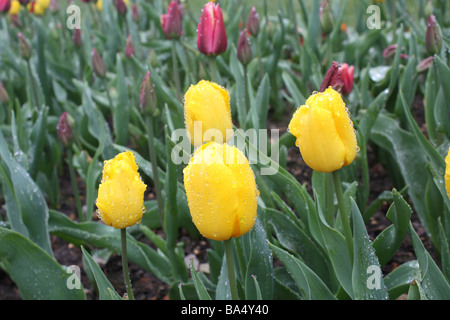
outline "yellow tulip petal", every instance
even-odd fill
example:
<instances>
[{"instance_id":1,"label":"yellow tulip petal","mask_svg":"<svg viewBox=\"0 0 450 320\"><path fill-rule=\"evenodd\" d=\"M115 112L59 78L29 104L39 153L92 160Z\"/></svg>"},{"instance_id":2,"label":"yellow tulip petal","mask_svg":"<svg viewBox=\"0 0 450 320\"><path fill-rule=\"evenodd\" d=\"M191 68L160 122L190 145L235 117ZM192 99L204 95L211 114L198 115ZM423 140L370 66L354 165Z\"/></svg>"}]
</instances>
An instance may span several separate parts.
<instances>
[{"instance_id":1,"label":"yellow tulip petal","mask_svg":"<svg viewBox=\"0 0 450 320\"><path fill-rule=\"evenodd\" d=\"M98 192L97 204L99 218L106 224L118 229L129 227L141 221L145 209L144 204L144 194L146 187L138 172L138 167L136 163L132 152L128 151L119 154L113 159L105 161L102 177L102 181L99 187Z\"/></svg>"},{"instance_id":2,"label":"yellow tulip petal","mask_svg":"<svg viewBox=\"0 0 450 320\"><path fill-rule=\"evenodd\" d=\"M250 231L255 222L257 214L257 200L258 192L253 172L244 154L237 149L226 144L221 144L210 142L205 144L195 152L189 164L184 171L184 182L191 215L194 223L202 235L209 239L220 240L226 240L232 237L238 237Z\"/></svg>"},{"instance_id":3,"label":"yellow tulip petal","mask_svg":"<svg viewBox=\"0 0 450 320\"><path fill-rule=\"evenodd\" d=\"M447 155L445 159L446 166L445 175L445 185L448 197L450 198L450 147L447 154Z\"/></svg>"}]
</instances>

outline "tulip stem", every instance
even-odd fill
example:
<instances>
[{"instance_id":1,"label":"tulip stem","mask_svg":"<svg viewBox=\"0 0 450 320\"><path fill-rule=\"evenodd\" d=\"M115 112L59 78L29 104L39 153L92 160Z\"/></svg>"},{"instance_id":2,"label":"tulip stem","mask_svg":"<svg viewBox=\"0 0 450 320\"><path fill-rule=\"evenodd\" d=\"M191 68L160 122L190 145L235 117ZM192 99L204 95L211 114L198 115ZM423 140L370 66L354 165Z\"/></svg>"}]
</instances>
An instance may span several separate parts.
<instances>
[{"instance_id":1,"label":"tulip stem","mask_svg":"<svg viewBox=\"0 0 450 320\"><path fill-rule=\"evenodd\" d=\"M209 63L211 71L211 80L216 83L218 83L218 72L217 67L216 56L210 56L209 59Z\"/></svg>"},{"instance_id":2,"label":"tulip stem","mask_svg":"<svg viewBox=\"0 0 450 320\"><path fill-rule=\"evenodd\" d=\"M155 192L157 200L158 208L161 224L161 228L165 227L164 226L163 211L163 204L162 199L160 182L159 177L157 163L157 155L156 150L154 144L153 120L150 116L146 116L146 125L148 137L148 145L151 161L152 169L154 184Z\"/></svg>"},{"instance_id":3,"label":"tulip stem","mask_svg":"<svg viewBox=\"0 0 450 320\"><path fill-rule=\"evenodd\" d=\"M237 291L237 287L235 274L233 258L232 242L231 238L227 240L224 240L224 244L226 259L227 266L229 279L230 288L232 300L239 300L238 294Z\"/></svg>"},{"instance_id":4,"label":"tulip stem","mask_svg":"<svg viewBox=\"0 0 450 320\"><path fill-rule=\"evenodd\" d=\"M78 214L78 218L81 222L86 220L83 214L81 203L79 195L79 191L78 186L76 181L76 177L74 167L72 161L72 151L70 145L67 149L67 158L66 160L68 164L71 181L77 210Z\"/></svg>"},{"instance_id":5,"label":"tulip stem","mask_svg":"<svg viewBox=\"0 0 450 320\"><path fill-rule=\"evenodd\" d=\"M349 216L346 209L342 189L340 178L338 170L332 172L332 176L337 199L340 213L340 218L342 223L344 234L347 244L349 252L350 260L353 261L353 238L351 229L350 224Z\"/></svg>"},{"instance_id":6,"label":"tulip stem","mask_svg":"<svg viewBox=\"0 0 450 320\"><path fill-rule=\"evenodd\" d=\"M126 229L127 228L122 228L121 231L121 242L122 260L122 264L124 280L128 297L128 300L135 300L131 285L131 283L128 268L127 248L126 239L127 234Z\"/></svg>"},{"instance_id":7,"label":"tulip stem","mask_svg":"<svg viewBox=\"0 0 450 320\"><path fill-rule=\"evenodd\" d=\"M29 72L31 84L32 86L32 90L34 95L35 105L38 109L40 109L39 102L38 94L37 92L35 80L33 75L31 65L29 60L27 60L27 67Z\"/></svg>"},{"instance_id":8,"label":"tulip stem","mask_svg":"<svg viewBox=\"0 0 450 320\"><path fill-rule=\"evenodd\" d=\"M176 89L177 95L177 99L180 100L181 100L181 91L180 78L178 66L176 51L176 47L177 43L175 42L178 40L172 40L172 57L173 73L173 77Z\"/></svg>"}]
</instances>

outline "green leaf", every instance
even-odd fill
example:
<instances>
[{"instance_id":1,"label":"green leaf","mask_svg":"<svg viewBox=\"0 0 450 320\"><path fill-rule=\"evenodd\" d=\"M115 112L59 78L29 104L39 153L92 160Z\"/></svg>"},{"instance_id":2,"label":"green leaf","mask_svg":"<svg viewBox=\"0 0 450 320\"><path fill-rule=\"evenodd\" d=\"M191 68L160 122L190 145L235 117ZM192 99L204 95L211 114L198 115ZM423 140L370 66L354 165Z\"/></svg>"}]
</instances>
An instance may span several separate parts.
<instances>
[{"instance_id":1,"label":"green leaf","mask_svg":"<svg viewBox=\"0 0 450 320\"><path fill-rule=\"evenodd\" d=\"M336 298L328 288L317 275L301 261L284 250L274 245L269 243L269 246L277 257L286 267L293 278L305 299L312 300L336 300Z\"/></svg>"},{"instance_id":2,"label":"green leaf","mask_svg":"<svg viewBox=\"0 0 450 320\"><path fill-rule=\"evenodd\" d=\"M113 285L109 281L106 277L101 269L94 260L91 256L85 249L82 245L81 249L84 257L85 257L87 264L85 267L93 274L98 290L99 294L99 300L124 300L117 293L114 289Z\"/></svg>"},{"instance_id":3,"label":"green leaf","mask_svg":"<svg viewBox=\"0 0 450 320\"><path fill-rule=\"evenodd\" d=\"M28 237L51 256L53 256L48 229L48 208L44 197L38 187L29 174L12 156L9 150L2 132L0 129L0 156L4 164L8 167L11 184L13 190L8 190L11 192L10 197L15 199L15 202L20 211L21 217L16 217L17 221L21 219L28 232Z\"/></svg>"},{"instance_id":4,"label":"green leaf","mask_svg":"<svg viewBox=\"0 0 450 320\"><path fill-rule=\"evenodd\" d=\"M410 235L419 266L420 272L420 279L417 279L427 298L431 300L450 300L450 284L425 248L419 237L415 231L411 223L410 222L409 229Z\"/></svg>"},{"instance_id":5,"label":"green leaf","mask_svg":"<svg viewBox=\"0 0 450 320\"><path fill-rule=\"evenodd\" d=\"M351 208L353 227L353 246L354 250L352 280L354 296L354 299L361 300L386 300L388 296L383 280L381 269L379 262L371 243L363 220L361 214L355 201L351 198Z\"/></svg>"},{"instance_id":6,"label":"green leaf","mask_svg":"<svg viewBox=\"0 0 450 320\"><path fill-rule=\"evenodd\" d=\"M212 300L204 285L200 279L193 265L193 262L191 258L190 264L190 268L192 277L196 291L200 300Z\"/></svg>"},{"instance_id":7,"label":"green leaf","mask_svg":"<svg viewBox=\"0 0 450 320\"><path fill-rule=\"evenodd\" d=\"M404 263L395 269L384 278L384 282L388 292L390 300L396 299L398 297L402 294L407 292L409 287L413 283L414 279L418 278L420 273L419 269L419 265L417 260L413 260Z\"/></svg>"},{"instance_id":8,"label":"green leaf","mask_svg":"<svg viewBox=\"0 0 450 320\"><path fill-rule=\"evenodd\" d=\"M393 224L382 231L376 238L373 243L375 251L381 265L385 265L394 255L400 247L408 230L408 222L410 219L412 210L406 201L402 197L399 192L393 189L392 193L394 198L394 202L388 210L387 217Z\"/></svg>"},{"instance_id":9,"label":"green leaf","mask_svg":"<svg viewBox=\"0 0 450 320\"><path fill-rule=\"evenodd\" d=\"M66 272L62 266L51 256L41 248L27 238L17 232L0 227L0 265L7 272L18 288L22 299L29 300L85 300L85 294L80 282L80 288L69 289L68 284L71 276L71 272Z\"/></svg>"},{"instance_id":10,"label":"green leaf","mask_svg":"<svg viewBox=\"0 0 450 320\"><path fill-rule=\"evenodd\" d=\"M128 140L129 130L129 101L127 91L127 85L125 79L125 75L121 55L117 54L116 61L116 70L117 74L116 81L116 90L118 94L118 99L116 104L112 106L113 123L113 127L116 139L116 143L120 145L126 145Z\"/></svg>"},{"instance_id":11,"label":"green leaf","mask_svg":"<svg viewBox=\"0 0 450 320\"><path fill-rule=\"evenodd\" d=\"M51 233L56 235L61 238L76 245L84 245L89 244L101 248L107 248L116 253L121 253L121 240L119 230L98 222L86 222L78 223L71 220L65 215L50 209L49 229ZM166 283L171 283L172 279L171 269L166 267L169 265L169 260L146 244L135 239L130 236L127 238L128 248L128 256L129 260L135 263L143 269L152 273Z\"/></svg>"}]
</instances>

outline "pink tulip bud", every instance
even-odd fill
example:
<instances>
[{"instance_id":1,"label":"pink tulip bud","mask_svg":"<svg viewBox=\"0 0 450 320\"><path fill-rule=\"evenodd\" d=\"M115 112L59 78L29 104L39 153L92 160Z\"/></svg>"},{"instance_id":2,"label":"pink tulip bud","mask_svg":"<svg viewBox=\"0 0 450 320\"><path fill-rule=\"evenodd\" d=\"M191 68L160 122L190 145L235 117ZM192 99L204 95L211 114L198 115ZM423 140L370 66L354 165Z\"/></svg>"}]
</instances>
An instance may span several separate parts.
<instances>
[{"instance_id":1,"label":"pink tulip bud","mask_svg":"<svg viewBox=\"0 0 450 320\"><path fill-rule=\"evenodd\" d=\"M340 92L344 85L344 83L342 80L342 74L341 69L339 66L338 62L334 61L333 62L331 66L328 70L323 80L319 90L320 92L324 92L328 87L332 87L336 91Z\"/></svg>"},{"instance_id":2,"label":"pink tulip bud","mask_svg":"<svg viewBox=\"0 0 450 320\"><path fill-rule=\"evenodd\" d=\"M0 12L5 13L7 13L9 10L11 6L11 0L0 0Z\"/></svg>"},{"instance_id":3,"label":"pink tulip bud","mask_svg":"<svg viewBox=\"0 0 450 320\"><path fill-rule=\"evenodd\" d=\"M238 41L237 50L237 56L240 62L245 66L251 61L252 57L252 49L249 36L248 35L247 29L243 29L245 30L242 30Z\"/></svg>"},{"instance_id":4,"label":"pink tulip bud","mask_svg":"<svg viewBox=\"0 0 450 320\"><path fill-rule=\"evenodd\" d=\"M216 5L212 2L208 2L203 8L198 27L197 46L200 52L206 55L219 55L226 51L227 47L227 39L223 17L222 10L218 4Z\"/></svg>"},{"instance_id":5,"label":"pink tulip bud","mask_svg":"<svg viewBox=\"0 0 450 320\"><path fill-rule=\"evenodd\" d=\"M433 56L430 56L426 58L419 62L416 68L416 71L420 73L421 72L425 71L429 69L433 62Z\"/></svg>"},{"instance_id":6,"label":"pink tulip bud","mask_svg":"<svg viewBox=\"0 0 450 320\"><path fill-rule=\"evenodd\" d=\"M73 141L73 135L69 119L70 117L67 112L64 112L61 116L57 125L57 134L58 138L62 144L66 147L71 145Z\"/></svg>"},{"instance_id":7,"label":"pink tulip bud","mask_svg":"<svg viewBox=\"0 0 450 320\"><path fill-rule=\"evenodd\" d=\"M160 18L161 18L161 24L164 32L167 38L172 39L179 39L182 34L182 15L179 9L179 4L175 1L171 1L168 8L167 14L162 14Z\"/></svg>"},{"instance_id":8,"label":"pink tulip bud","mask_svg":"<svg viewBox=\"0 0 450 320\"><path fill-rule=\"evenodd\" d=\"M341 78L344 84L342 88L342 92L345 96L346 95L350 94L353 88L354 76L354 66L349 66L348 64L344 63L342 64L341 65Z\"/></svg>"},{"instance_id":9,"label":"pink tulip bud","mask_svg":"<svg viewBox=\"0 0 450 320\"><path fill-rule=\"evenodd\" d=\"M257 12L255 7L253 6L251 9L248 20L247 27L249 33L253 36L255 36L259 33L260 29L260 23L259 16Z\"/></svg>"},{"instance_id":10,"label":"pink tulip bud","mask_svg":"<svg viewBox=\"0 0 450 320\"><path fill-rule=\"evenodd\" d=\"M135 50L132 42L132 38L131 35L128 35L126 42L125 50L125 54L127 58L130 58L135 54Z\"/></svg>"},{"instance_id":11,"label":"pink tulip bud","mask_svg":"<svg viewBox=\"0 0 450 320\"><path fill-rule=\"evenodd\" d=\"M442 37L440 33L439 26L435 16L431 14L428 19L427 25L426 36L425 41L426 39L426 48L429 54L439 54L441 50L442 46Z\"/></svg>"}]
</instances>

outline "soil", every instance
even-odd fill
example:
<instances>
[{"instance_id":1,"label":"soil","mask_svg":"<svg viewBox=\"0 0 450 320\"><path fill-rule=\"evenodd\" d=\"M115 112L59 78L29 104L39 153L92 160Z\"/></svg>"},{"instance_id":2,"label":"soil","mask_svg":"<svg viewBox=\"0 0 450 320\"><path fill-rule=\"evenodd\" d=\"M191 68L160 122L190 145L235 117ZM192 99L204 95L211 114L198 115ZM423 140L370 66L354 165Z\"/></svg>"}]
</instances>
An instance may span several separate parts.
<instances>
[{"instance_id":1,"label":"soil","mask_svg":"<svg viewBox=\"0 0 450 320\"><path fill-rule=\"evenodd\" d=\"M139 300L164 300L168 299L169 286L156 277L130 262L129 270L135 298ZM370 201L374 200L383 190L392 190L393 186L386 170L376 159L371 149L368 148L370 175ZM51 240L56 260L63 265L73 265L82 266L81 258L82 254L80 248L52 235ZM289 149L288 158L288 168L294 176L310 190L311 169L305 165L297 147ZM122 297L125 293L123 281L121 257L113 253L106 263L100 266L108 279ZM186 254L192 254L200 264L207 262L206 251L209 247L208 242L203 240L195 241L190 238L184 230L180 230L180 241L184 241ZM387 274L403 263L415 259L414 251L408 235L404 240L402 245L395 255L387 265L383 267L383 273ZM385 216L390 204L385 202L381 207L372 217L367 225L369 236L373 239L391 223ZM70 181L68 177L61 177L61 199L63 199L61 206L58 210L67 214L74 220L75 205L71 193ZM21 298L16 285L2 269L0 269L0 300L20 300ZM433 258L435 258L431 244L414 211L411 220L416 231ZM82 267L81 269L81 279L88 300L97 300L98 296ZM413 113L423 132L426 133L423 110L423 106L420 99L414 104ZM3 201L0 194L0 216L4 216ZM83 185L80 180L79 187L83 197ZM149 192L146 197L153 198L153 194ZM139 239L151 245L145 238ZM405 295L399 298L404 299Z\"/></svg>"}]
</instances>

